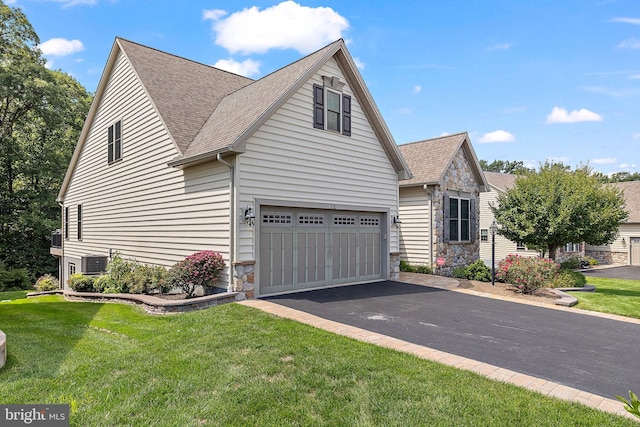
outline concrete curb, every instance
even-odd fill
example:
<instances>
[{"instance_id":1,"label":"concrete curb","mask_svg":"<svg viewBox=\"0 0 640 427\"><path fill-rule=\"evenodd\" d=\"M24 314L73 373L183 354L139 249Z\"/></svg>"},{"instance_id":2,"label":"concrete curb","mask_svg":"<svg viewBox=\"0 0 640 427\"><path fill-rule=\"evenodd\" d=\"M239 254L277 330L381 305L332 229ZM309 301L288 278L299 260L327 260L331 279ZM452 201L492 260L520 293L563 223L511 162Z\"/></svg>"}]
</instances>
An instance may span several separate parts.
<instances>
[{"instance_id":1,"label":"concrete curb","mask_svg":"<svg viewBox=\"0 0 640 427\"><path fill-rule=\"evenodd\" d=\"M571 307L577 304L578 302L577 298L573 297L565 292L595 292L595 286L586 284L582 287L577 287L557 288L550 290L561 298L554 301L554 304L562 306Z\"/></svg>"}]
</instances>

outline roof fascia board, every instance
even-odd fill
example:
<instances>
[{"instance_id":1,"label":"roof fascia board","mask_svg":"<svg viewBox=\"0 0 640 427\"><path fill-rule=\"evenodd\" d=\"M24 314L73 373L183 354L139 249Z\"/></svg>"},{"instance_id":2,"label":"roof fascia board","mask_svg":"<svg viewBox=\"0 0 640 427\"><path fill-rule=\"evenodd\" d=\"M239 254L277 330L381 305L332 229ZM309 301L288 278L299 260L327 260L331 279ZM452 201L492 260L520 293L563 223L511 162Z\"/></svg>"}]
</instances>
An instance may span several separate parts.
<instances>
[{"instance_id":1,"label":"roof fascia board","mask_svg":"<svg viewBox=\"0 0 640 427\"><path fill-rule=\"evenodd\" d=\"M480 165L474 149L473 148L469 140L468 135L466 135L464 141L462 145L463 149L471 161L472 170L477 181L479 186L480 192L485 192L489 191L488 183Z\"/></svg>"}]
</instances>

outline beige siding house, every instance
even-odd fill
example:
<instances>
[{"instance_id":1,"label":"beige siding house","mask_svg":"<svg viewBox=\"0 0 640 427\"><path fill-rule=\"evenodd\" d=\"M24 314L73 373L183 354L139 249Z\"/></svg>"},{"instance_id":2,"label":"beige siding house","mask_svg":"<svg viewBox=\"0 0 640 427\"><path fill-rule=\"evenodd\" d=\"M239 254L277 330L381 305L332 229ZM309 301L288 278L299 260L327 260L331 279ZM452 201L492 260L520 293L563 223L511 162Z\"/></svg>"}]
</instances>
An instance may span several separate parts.
<instances>
[{"instance_id":1,"label":"beige siding house","mask_svg":"<svg viewBox=\"0 0 640 427\"><path fill-rule=\"evenodd\" d=\"M479 217L479 194L487 189L487 184L470 141L467 132L406 144L398 146L414 175L412 179L400 182L400 245L401 259L415 265L428 265L438 269L440 274L450 275L455 266L465 266L477 260L479 256L479 237L478 233ZM438 260L445 265L438 266Z\"/></svg>"},{"instance_id":2,"label":"beige siding house","mask_svg":"<svg viewBox=\"0 0 640 427\"><path fill-rule=\"evenodd\" d=\"M608 184L616 187L623 191L625 202L625 208L629 212L629 216L626 222L620 226L618 236L611 244L603 246L598 246L586 245L585 251L587 255L611 264L633 265L640 266L640 181L633 181L629 182L624 182Z\"/></svg>"},{"instance_id":3,"label":"beige siding house","mask_svg":"<svg viewBox=\"0 0 640 427\"><path fill-rule=\"evenodd\" d=\"M488 183L489 191L480 194L480 258L484 261L486 265L490 266L492 257L492 245L490 231L490 227L495 218L490 208L491 205L496 205L498 196L514 186L516 175L484 171L484 174ZM526 257L532 257L539 256L539 252L527 249L525 245L514 242L502 236L496 234L495 239L495 256L496 262L505 258L511 254L515 254Z\"/></svg>"},{"instance_id":4,"label":"beige siding house","mask_svg":"<svg viewBox=\"0 0 640 427\"><path fill-rule=\"evenodd\" d=\"M249 297L396 277L400 232L391 224L398 215L398 181L411 175L342 39L257 81L117 38L115 42L58 198L62 205L63 244L51 252L59 257L63 284L72 272L94 273L115 251L144 263L168 266L196 251L208 249L221 252L228 266L220 286Z\"/></svg>"}]
</instances>

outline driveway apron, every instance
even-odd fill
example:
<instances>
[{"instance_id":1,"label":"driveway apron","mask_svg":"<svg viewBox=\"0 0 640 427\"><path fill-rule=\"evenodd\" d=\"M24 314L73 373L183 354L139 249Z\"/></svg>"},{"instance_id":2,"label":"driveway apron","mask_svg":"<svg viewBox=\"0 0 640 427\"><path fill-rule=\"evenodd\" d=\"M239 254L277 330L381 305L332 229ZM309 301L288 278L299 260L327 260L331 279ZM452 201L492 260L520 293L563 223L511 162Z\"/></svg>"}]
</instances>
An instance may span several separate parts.
<instances>
[{"instance_id":1,"label":"driveway apron","mask_svg":"<svg viewBox=\"0 0 640 427\"><path fill-rule=\"evenodd\" d=\"M572 312L474 296L430 287L391 281L333 288L265 298L265 300L324 318L393 337L424 346L494 365L610 398L619 395L627 396L629 390L640 391L640 324L611 320Z\"/></svg>"}]
</instances>

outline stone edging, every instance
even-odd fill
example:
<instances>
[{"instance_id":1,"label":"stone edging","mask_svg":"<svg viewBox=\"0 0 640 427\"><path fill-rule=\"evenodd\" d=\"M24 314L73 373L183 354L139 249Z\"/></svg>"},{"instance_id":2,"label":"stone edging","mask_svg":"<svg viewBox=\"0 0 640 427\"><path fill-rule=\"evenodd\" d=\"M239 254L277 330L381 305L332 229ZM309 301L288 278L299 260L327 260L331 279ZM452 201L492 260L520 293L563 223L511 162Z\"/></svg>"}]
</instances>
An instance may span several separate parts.
<instances>
[{"instance_id":1,"label":"stone edging","mask_svg":"<svg viewBox=\"0 0 640 427\"><path fill-rule=\"evenodd\" d=\"M2 331L0 329L0 368L1 368L5 365L7 356L6 343L6 334Z\"/></svg>"},{"instance_id":2,"label":"stone edging","mask_svg":"<svg viewBox=\"0 0 640 427\"><path fill-rule=\"evenodd\" d=\"M193 311L230 302L234 302L240 299L238 292L228 292L187 299L169 300L150 295L134 294L106 294L100 293L78 292L67 290L56 290L54 291L28 293L27 297L32 297L56 294L63 294L65 299L69 301L99 302L103 303L107 302L139 305L146 311L151 314L166 314Z\"/></svg>"},{"instance_id":3,"label":"stone edging","mask_svg":"<svg viewBox=\"0 0 640 427\"><path fill-rule=\"evenodd\" d=\"M557 288L550 290L561 298L554 301L554 304L562 306L571 307L577 304L578 302L577 298L573 297L565 292L595 292L595 286L586 284L582 287Z\"/></svg>"}]
</instances>

